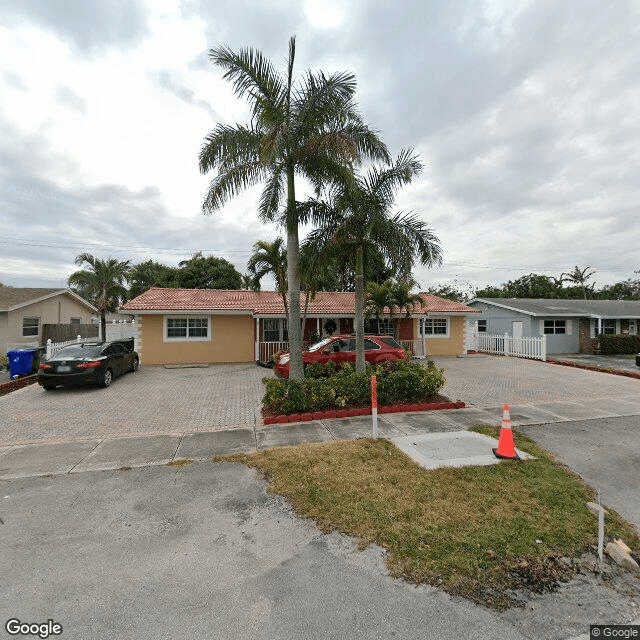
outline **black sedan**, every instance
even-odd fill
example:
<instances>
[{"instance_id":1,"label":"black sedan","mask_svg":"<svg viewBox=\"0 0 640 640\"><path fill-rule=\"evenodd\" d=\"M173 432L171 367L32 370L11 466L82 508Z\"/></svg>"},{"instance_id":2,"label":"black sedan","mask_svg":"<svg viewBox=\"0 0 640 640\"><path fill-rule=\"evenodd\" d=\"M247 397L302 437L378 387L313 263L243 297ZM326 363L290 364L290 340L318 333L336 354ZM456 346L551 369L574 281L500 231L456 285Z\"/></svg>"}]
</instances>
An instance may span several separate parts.
<instances>
[{"instance_id":1,"label":"black sedan","mask_svg":"<svg viewBox=\"0 0 640 640\"><path fill-rule=\"evenodd\" d=\"M46 390L53 390L57 385L76 386L91 384L103 387L109 387L114 378L129 371L136 371L139 363L138 354L130 348L129 341L115 341L104 343L88 343L74 344L64 347L39 365L38 376L38 383Z\"/></svg>"}]
</instances>

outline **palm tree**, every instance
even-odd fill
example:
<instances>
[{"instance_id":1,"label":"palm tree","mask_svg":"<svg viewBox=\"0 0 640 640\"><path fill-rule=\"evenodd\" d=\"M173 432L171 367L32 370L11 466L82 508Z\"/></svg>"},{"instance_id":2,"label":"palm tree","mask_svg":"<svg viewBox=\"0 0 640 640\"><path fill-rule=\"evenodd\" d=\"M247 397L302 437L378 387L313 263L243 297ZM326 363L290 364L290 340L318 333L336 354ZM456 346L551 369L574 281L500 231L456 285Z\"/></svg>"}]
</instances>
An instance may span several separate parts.
<instances>
[{"instance_id":1,"label":"palm tree","mask_svg":"<svg viewBox=\"0 0 640 640\"><path fill-rule=\"evenodd\" d=\"M410 317L417 303L421 308L425 302L419 294L411 294L410 291L413 286L416 286L416 282L412 279L409 281L392 283L391 288L391 305L392 318L394 309L398 309L400 317L403 311L404 311L407 318ZM396 339L399 339L399 316L395 325Z\"/></svg>"},{"instance_id":2,"label":"palm tree","mask_svg":"<svg viewBox=\"0 0 640 640\"><path fill-rule=\"evenodd\" d=\"M102 339L106 340L106 312L115 311L120 301L127 297L127 290L124 285L130 270L130 261L119 261L114 258L102 260L88 253L82 253L76 257L75 262L77 266L87 265L85 269L77 271L70 275L67 281L70 286L98 309L101 319L101 331Z\"/></svg>"},{"instance_id":3,"label":"palm tree","mask_svg":"<svg viewBox=\"0 0 640 640\"><path fill-rule=\"evenodd\" d=\"M272 242L261 240L256 242L253 246L253 252L248 261L247 268L259 286L260 281L265 275L273 275L276 285L276 289L281 295L284 306L285 314L288 315L287 289L287 252L283 245L283 239L279 237Z\"/></svg>"},{"instance_id":4,"label":"palm tree","mask_svg":"<svg viewBox=\"0 0 640 640\"><path fill-rule=\"evenodd\" d=\"M385 311L388 309L391 314L392 304L393 306L392 297L391 281L388 280L380 284L373 282L368 282L366 288L365 312L367 316L375 316L378 321L384 319Z\"/></svg>"},{"instance_id":5,"label":"palm tree","mask_svg":"<svg viewBox=\"0 0 640 640\"><path fill-rule=\"evenodd\" d=\"M262 221L278 220L284 227L287 235L287 276L289 296L289 329L292 378L303 378L300 315L299 227L300 219L296 205L295 176L306 177L317 192L329 178L347 175L353 162L359 162L362 157L387 161L388 152L375 133L363 123L353 99L356 84L354 75L345 72L328 75L308 71L298 79L294 79L295 40L291 37L286 72L280 74L262 53L253 49L242 49L238 54L225 47L210 50L210 59L225 71L224 78L232 82L236 95L247 100L251 111L250 124L232 126L218 125L206 138L199 157L200 170L203 174L215 169L218 173L211 182L203 206L204 213L211 213L221 207L233 196L256 184L265 183L258 209Z\"/></svg>"},{"instance_id":6,"label":"palm tree","mask_svg":"<svg viewBox=\"0 0 640 640\"><path fill-rule=\"evenodd\" d=\"M587 291L588 287L586 283L596 272L592 270L591 272L588 271L592 268L588 266L583 269L581 269L576 265L572 271L567 273L562 273L559 280L560 283L565 282L571 282L578 286L582 289L584 299L587 300Z\"/></svg>"},{"instance_id":7,"label":"palm tree","mask_svg":"<svg viewBox=\"0 0 640 640\"><path fill-rule=\"evenodd\" d=\"M377 248L401 281L408 279L416 257L425 265L440 264L442 257L438 239L418 216L413 214L391 213L396 191L420 173L422 166L411 150L403 150L395 161L380 167L373 167L363 176L357 175L350 181L334 184L328 192L328 201L310 200L306 205L314 222L319 227L308 235L307 241L318 247L337 246L355 256L355 322L356 344L356 371L365 372L364 345L364 265L369 254Z\"/></svg>"}]
</instances>

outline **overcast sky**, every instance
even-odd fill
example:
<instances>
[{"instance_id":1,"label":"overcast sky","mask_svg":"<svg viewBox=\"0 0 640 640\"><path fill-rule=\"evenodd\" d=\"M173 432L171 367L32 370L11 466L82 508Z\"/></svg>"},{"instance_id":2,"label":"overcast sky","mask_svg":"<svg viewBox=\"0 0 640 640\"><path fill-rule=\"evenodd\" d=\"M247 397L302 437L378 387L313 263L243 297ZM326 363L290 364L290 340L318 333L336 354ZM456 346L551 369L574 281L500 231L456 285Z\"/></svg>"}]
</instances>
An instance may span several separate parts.
<instances>
[{"instance_id":1,"label":"overcast sky","mask_svg":"<svg viewBox=\"0 0 640 640\"><path fill-rule=\"evenodd\" d=\"M255 213L260 189L241 194L214 216L203 216L201 206L210 176L200 176L197 157L205 135L218 123L247 123L248 112L207 58L210 47L258 48L283 69L289 36L297 35L296 70L353 71L358 81L357 98L363 115L395 154L411 145L426 166L420 179L400 194L397 208L421 215L441 241L445 263L438 269L415 268L422 289L435 284L495 285L531 272L557 276L576 265L593 267L598 286L632 277L640 265L640 8L639 0L393 0L221 0L0 0L0 283L16 286L64 286L79 252L139 262L150 258L172 265L198 251L229 259L242 274L255 240L276 238L280 230L260 224Z\"/></svg>"}]
</instances>

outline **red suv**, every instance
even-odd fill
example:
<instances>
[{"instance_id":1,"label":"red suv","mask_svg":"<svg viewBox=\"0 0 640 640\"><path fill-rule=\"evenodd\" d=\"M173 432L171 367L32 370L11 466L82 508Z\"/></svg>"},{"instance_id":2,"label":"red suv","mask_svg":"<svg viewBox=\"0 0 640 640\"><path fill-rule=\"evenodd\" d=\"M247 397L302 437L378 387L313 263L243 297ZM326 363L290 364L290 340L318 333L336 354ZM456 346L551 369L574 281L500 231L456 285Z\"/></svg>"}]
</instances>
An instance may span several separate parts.
<instances>
[{"instance_id":1,"label":"red suv","mask_svg":"<svg viewBox=\"0 0 640 640\"><path fill-rule=\"evenodd\" d=\"M316 343L303 353L303 365L318 363L324 364L331 360L339 364L346 362L351 362L355 364L356 356L356 344L355 337L351 335L336 335L324 339ZM367 335L364 340L365 354L365 361L374 364L387 360L404 359L406 354L402 346L392 337ZM290 353L281 354L274 366L274 372L280 377L289 378L289 369Z\"/></svg>"}]
</instances>

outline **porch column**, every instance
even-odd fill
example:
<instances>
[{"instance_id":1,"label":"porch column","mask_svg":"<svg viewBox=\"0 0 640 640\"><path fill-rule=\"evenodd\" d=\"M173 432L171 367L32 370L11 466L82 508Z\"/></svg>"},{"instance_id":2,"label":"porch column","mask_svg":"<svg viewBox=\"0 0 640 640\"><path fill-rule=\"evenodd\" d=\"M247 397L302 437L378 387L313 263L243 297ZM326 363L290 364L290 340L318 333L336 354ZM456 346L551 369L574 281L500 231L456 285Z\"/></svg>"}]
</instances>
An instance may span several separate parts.
<instances>
[{"instance_id":1,"label":"porch column","mask_svg":"<svg viewBox=\"0 0 640 640\"><path fill-rule=\"evenodd\" d=\"M316 319L316 332L319 338L321 337L320 319L318 316Z\"/></svg>"},{"instance_id":2,"label":"porch column","mask_svg":"<svg viewBox=\"0 0 640 640\"><path fill-rule=\"evenodd\" d=\"M259 342L259 319L260 318L256 317L255 338L255 358L256 362L259 361L260 357Z\"/></svg>"},{"instance_id":3,"label":"porch column","mask_svg":"<svg viewBox=\"0 0 640 640\"><path fill-rule=\"evenodd\" d=\"M597 333L599 336L602 332L602 318L600 317L598 317L597 321Z\"/></svg>"}]
</instances>

